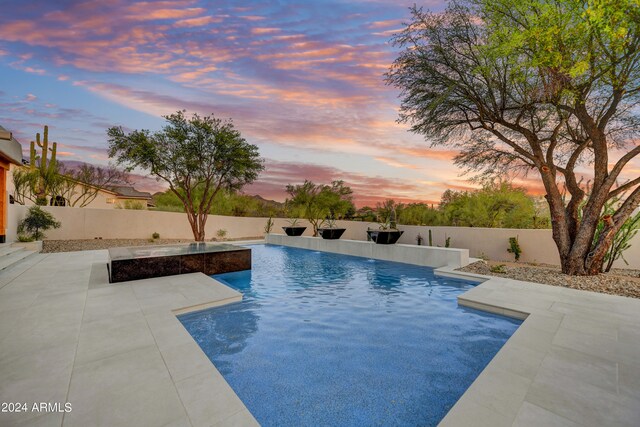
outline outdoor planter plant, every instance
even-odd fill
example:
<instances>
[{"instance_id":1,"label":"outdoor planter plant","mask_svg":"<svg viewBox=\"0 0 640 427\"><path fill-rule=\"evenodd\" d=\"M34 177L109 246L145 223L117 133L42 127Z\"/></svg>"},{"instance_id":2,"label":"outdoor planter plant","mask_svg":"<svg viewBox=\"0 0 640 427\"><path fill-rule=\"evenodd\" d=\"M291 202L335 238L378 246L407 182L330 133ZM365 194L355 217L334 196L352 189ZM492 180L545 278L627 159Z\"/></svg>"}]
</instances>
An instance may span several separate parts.
<instances>
[{"instance_id":1,"label":"outdoor planter plant","mask_svg":"<svg viewBox=\"0 0 640 427\"><path fill-rule=\"evenodd\" d=\"M336 227L336 223L335 219L328 219L323 222L324 225L326 223L327 226L318 228L318 232L320 236L324 239L335 240L340 238L346 230L345 228L340 228Z\"/></svg>"},{"instance_id":2,"label":"outdoor planter plant","mask_svg":"<svg viewBox=\"0 0 640 427\"><path fill-rule=\"evenodd\" d=\"M292 219L288 221L290 225L285 227L282 227L285 232L288 236L300 236L303 234L307 227L298 225L299 220L297 219Z\"/></svg>"},{"instance_id":3,"label":"outdoor planter plant","mask_svg":"<svg viewBox=\"0 0 640 427\"><path fill-rule=\"evenodd\" d=\"M405 231L390 228L386 229L381 228L380 230L368 230L367 232L372 241L378 244L395 244L399 239L404 232Z\"/></svg>"},{"instance_id":4,"label":"outdoor planter plant","mask_svg":"<svg viewBox=\"0 0 640 427\"><path fill-rule=\"evenodd\" d=\"M404 232L396 228L395 211L392 211L388 219L384 222L380 224L379 230L368 230L367 233L370 239L377 244L395 244L399 239Z\"/></svg>"}]
</instances>

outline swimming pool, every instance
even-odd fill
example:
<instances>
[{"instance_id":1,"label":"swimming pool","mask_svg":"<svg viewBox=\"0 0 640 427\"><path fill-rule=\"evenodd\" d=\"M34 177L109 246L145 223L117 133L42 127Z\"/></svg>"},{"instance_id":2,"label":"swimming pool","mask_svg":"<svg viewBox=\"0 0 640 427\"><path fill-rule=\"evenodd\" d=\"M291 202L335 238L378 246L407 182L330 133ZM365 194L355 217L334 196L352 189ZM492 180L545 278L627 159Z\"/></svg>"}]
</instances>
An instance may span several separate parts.
<instances>
[{"instance_id":1,"label":"swimming pool","mask_svg":"<svg viewBox=\"0 0 640 427\"><path fill-rule=\"evenodd\" d=\"M242 302L179 316L180 320L259 422L264 426L305 425L436 425L444 416L517 328L521 321L458 306L455 297L473 287L473 283L434 276L432 268L272 245L252 245L252 270L218 275L213 277L245 294Z\"/></svg>"}]
</instances>

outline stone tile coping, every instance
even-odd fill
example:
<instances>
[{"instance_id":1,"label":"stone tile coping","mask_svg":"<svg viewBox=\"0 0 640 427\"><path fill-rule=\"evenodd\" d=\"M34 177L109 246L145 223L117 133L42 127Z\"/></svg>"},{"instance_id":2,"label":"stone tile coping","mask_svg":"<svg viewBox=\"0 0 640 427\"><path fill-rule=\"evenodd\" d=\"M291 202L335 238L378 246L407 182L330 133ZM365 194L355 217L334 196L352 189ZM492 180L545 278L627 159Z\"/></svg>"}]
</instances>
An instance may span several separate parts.
<instances>
[{"instance_id":1,"label":"stone tile coping","mask_svg":"<svg viewBox=\"0 0 640 427\"><path fill-rule=\"evenodd\" d=\"M485 281L457 298L460 305L522 319L523 323L444 418L439 426L640 426L640 300L636 299L454 271L453 266L435 269L436 274L468 280Z\"/></svg>"}]
</instances>

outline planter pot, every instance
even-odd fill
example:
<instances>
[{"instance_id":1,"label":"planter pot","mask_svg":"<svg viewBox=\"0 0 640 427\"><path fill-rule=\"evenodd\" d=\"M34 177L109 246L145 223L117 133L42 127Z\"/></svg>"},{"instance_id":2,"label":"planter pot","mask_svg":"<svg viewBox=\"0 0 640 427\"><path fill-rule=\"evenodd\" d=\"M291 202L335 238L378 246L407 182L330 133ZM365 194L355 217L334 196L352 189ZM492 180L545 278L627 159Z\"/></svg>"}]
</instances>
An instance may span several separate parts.
<instances>
[{"instance_id":1,"label":"planter pot","mask_svg":"<svg viewBox=\"0 0 640 427\"><path fill-rule=\"evenodd\" d=\"M395 230L368 230L367 232L370 238L377 244L395 244L403 233L405 231Z\"/></svg>"},{"instance_id":2,"label":"planter pot","mask_svg":"<svg viewBox=\"0 0 640 427\"><path fill-rule=\"evenodd\" d=\"M335 240L340 238L346 230L345 228L320 228L319 227L318 232L323 239Z\"/></svg>"},{"instance_id":3,"label":"planter pot","mask_svg":"<svg viewBox=\"0 0 640 427\"><path fill-rule=\"evenodd\" d=\"M288 236L300 236L303 234L307 227L303 227L298 226L294 227L282 227L282 228Z\"/></svg>"}]
</instances>

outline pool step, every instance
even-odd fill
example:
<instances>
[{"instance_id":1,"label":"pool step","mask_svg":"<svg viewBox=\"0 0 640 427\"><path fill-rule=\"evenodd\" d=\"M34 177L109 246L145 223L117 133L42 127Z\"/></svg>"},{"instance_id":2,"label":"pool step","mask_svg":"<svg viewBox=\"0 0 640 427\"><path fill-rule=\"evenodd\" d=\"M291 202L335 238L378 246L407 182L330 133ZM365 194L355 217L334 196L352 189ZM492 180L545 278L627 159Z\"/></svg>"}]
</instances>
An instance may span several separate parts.
<instances>
[{"instance_id":1,"label":"pool step","mask_svg":"<svg viewBox=\"0 0 640 427\"><path fill-rule=\"evenodd\" d=\"M28 250L21 247L17 247L13 246L5 247L4 245L0 249L0 271L5 270L15 265L23 260L37 252Z\"/></svg>"},{"instance_id":2,"label":"pool step","mask_svg":"<svg viewBox=\"0 0 640 427\"><path fill-rule=\"evenodd\" d=\"M0 257L1 257L23 250L23 248L17 247L7 243L0 245Z\"/></svg>"}]
</instances>

